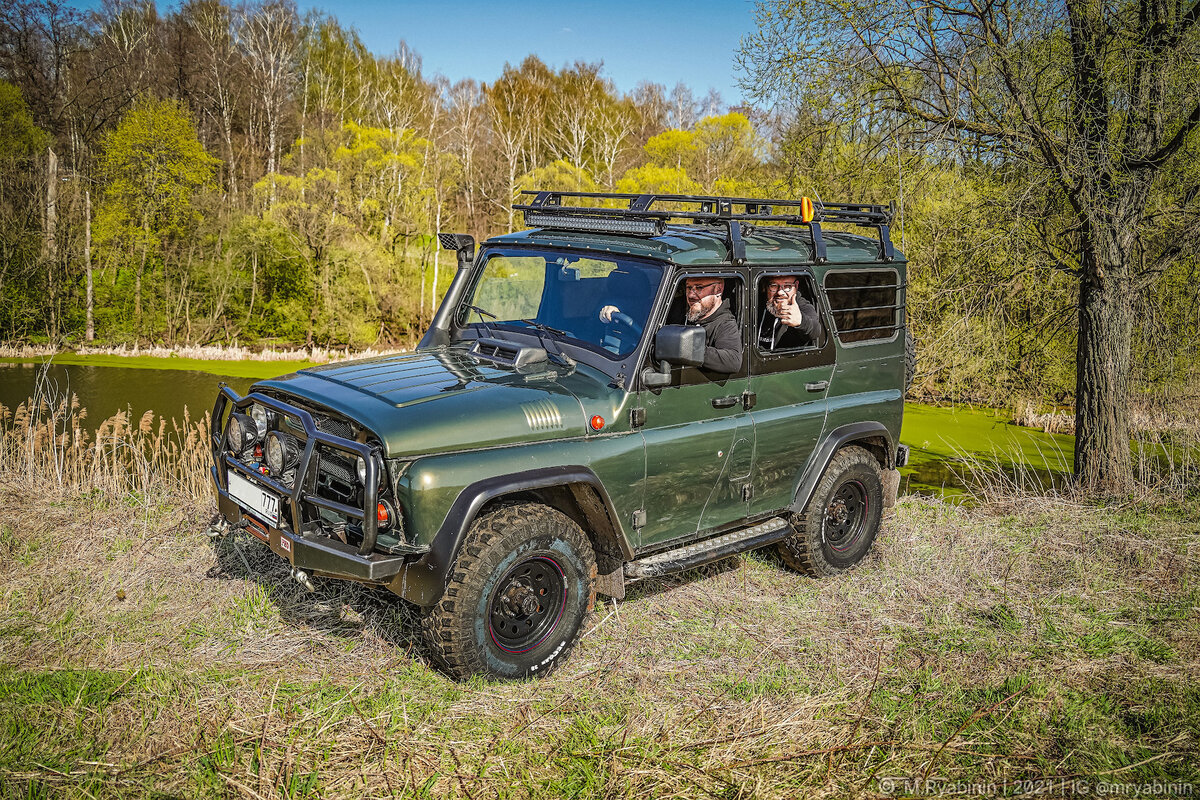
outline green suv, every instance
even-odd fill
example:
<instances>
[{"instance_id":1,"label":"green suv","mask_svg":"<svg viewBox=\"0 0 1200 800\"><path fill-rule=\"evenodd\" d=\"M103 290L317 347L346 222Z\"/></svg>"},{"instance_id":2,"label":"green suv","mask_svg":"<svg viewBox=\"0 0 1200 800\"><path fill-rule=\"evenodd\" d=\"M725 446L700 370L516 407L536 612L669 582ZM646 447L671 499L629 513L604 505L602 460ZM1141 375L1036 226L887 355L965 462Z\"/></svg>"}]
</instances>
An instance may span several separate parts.
<instances>
[{"instance_id":1,"label":"green suv","mask_svg":"<svg viewBox=\"0 0 1200 800\"><path fill-rule=\"evenodd\" d=\"M489 239L478 250L466 234L440 234L441 245L457 252L458 272L416 352L312 368L255 384L245 398L223 385L212 413L212 470L223 529L243 530L265 542L311 590L313 576L347 579L387 589L421 609L423 634L439 666L454 677L481 674L510 679L546 674L568 657L598 592L619 599L629 582L686 569L772 544L788 566L818 577L847 570L865 558L877 534L884 506L893 504L906 451L898 442L912 349L905 327L906 262L889 239L891 207L700 196L531 192L521 209L530 229ZM867 236L822 229L828 222L866 229Z\"/></svg>"}]
</instances>

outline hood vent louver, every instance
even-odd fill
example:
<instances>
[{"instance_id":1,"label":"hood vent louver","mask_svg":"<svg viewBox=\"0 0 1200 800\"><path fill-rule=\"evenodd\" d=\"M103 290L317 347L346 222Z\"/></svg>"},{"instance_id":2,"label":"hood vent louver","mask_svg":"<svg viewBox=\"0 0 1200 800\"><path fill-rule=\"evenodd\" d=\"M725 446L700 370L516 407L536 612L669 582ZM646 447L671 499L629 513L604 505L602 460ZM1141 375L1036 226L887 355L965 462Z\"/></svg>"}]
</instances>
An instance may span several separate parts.
<instances>
[{"instance_id":1,"label":"hood vent louver","mask_svg":"<svg viewBox=\"0 0 1200 800\"><path fill-rule=\"evenodd\" d=\"M534 431L544 431L563 430L564 426L561 414L556 406L552 402L544 401L522 404L521 408L526 418L530 429Z\"/></svg>"},{"instance_id":2,"label":"hood vent louver","mask_svg":"<svg viewBox=\"0 0 1200 800\"><path fill-rule=\"evenodd\" d=\"M476 340L470 351L471 355L501 365L519 368L542 361L547 360L547 353L544 348L517 344L503 340L485 337Z\"/></svg>"}]
</instances>

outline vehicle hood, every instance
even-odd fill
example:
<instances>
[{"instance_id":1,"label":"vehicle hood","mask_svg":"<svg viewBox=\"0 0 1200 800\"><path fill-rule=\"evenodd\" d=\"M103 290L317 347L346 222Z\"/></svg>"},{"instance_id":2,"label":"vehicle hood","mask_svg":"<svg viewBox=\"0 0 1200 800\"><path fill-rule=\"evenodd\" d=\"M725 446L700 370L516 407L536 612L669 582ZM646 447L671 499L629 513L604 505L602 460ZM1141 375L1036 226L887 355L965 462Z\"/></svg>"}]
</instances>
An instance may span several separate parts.
<instances>
[{"instance_id":1,"label":"vehicle hood","mask_svg":"<svg viewBox=\"0 0 1200 800\"><path fill-rule=\"evenodd\" d=\"M519 371L483 362L460 349L440 348L432 350L315 367L255 384L254 389L293 395L352 419L375 433L383 444L386 457L391 458L584 435L587 431L582 395L610 394L609 377L585 367L573 373L543 363L535 370Z\"/></svg>"}]
</instances>

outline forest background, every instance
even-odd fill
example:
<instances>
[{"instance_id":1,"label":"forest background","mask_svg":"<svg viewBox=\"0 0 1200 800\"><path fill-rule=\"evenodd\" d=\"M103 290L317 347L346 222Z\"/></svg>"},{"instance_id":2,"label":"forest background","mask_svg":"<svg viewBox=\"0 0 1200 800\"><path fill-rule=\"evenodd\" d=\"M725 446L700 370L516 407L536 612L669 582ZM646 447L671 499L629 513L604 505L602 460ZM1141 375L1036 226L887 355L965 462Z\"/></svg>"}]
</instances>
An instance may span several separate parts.
<instances>
[{"instance_id":1,"label":"forest background","mask_svg":"<svg viewBox=\"0 0 1200 800\"><path fill-rule=\"evenodd\" d=\"M551 67L532 55L489 84L423 74L419 55L406 49L378 57L334 17L279 2L234 7L218 0L193 0L161 13L153 2L105 4L98 12L23 0L0 8L0 340L16 343L306 346L330 348L410 347L424 329L452 275L453 259L437 251L435 231L468 231L479 239L522 226L510 206L522 188L694 193L899 203L893 238L910 260L907 313L921 353L917 391L934 398L1037 407L1074 402L1079 284L1057 244L1074 223L1065 202L1017 160L966 134L937 146L905 130L878 88L851 80L813 82L799 103L727 108L719 96L647 81L622 95L595 62ZM1134 311L1132 387L1136 397L1196 394L1200 315L1196 257L1187 253L1160 264L1123 299ZM1192 203L1191 167L1169 174L1150 200L1165 210ZM1197 141L1191 136L1181 162L1191 165ZM855 115L836 114L849 100Z\"/></svg>"}]
</instances>

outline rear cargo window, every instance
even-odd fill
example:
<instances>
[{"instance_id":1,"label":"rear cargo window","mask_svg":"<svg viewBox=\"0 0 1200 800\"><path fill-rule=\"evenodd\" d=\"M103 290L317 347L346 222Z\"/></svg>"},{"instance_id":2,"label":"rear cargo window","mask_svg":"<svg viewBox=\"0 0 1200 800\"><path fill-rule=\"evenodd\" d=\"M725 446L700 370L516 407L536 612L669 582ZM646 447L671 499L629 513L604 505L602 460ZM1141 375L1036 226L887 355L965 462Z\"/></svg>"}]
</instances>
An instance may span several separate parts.
<instances>
[{"instance_id":1,"label":"rear cargo window","mask_svg":"<svg viewBox=\"0 0 1200 800\"><path fill-rule=\"evenodd\" d=\"M855 270L832 272L826 275L824 284L839 339L843 343L892 338L898 331L902 317L902 305L899 301L901 288L898 273L892 270Z\"/></svg>"}]
</instances>

